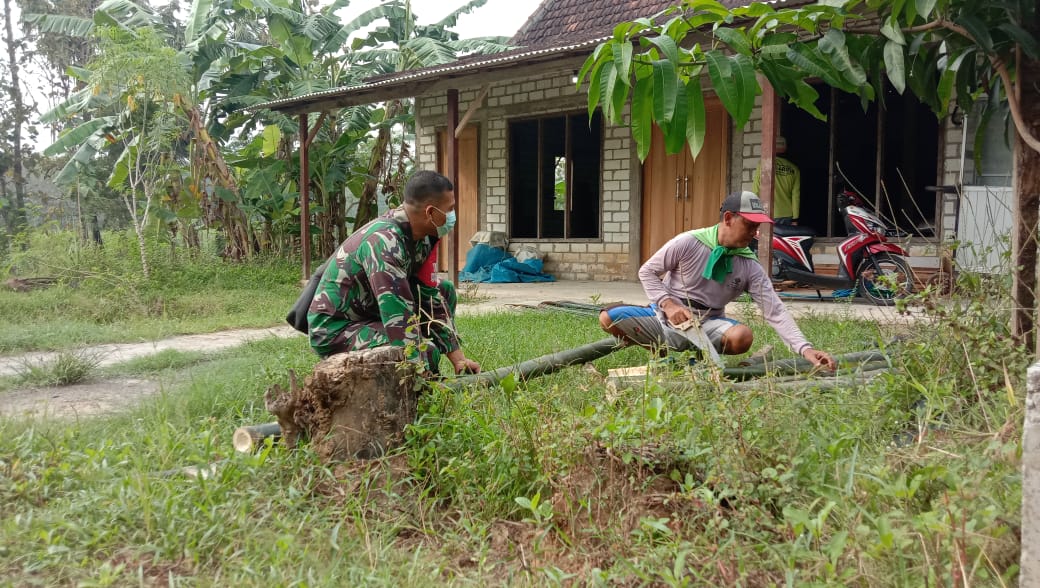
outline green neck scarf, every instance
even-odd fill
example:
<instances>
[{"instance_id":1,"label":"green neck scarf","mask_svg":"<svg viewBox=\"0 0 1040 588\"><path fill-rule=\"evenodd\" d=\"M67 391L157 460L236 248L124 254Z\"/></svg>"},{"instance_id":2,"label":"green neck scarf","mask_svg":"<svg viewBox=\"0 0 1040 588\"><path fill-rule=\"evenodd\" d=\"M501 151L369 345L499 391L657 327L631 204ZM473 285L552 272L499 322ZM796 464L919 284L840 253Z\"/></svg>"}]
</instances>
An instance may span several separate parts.
<instances>
[{"instance_id":1,"label":"green neck scarf","mask_svg":"<svg viewBox=\"0 0 1040 588\"><path fill-rule=\"evenodd\" d=\"M732 256L736 255L752 259L758 259L749 247L735 248L728 248L718 244L718 232L719 224L704 228L689 231L699 241L712 250L706 266L701 277L722 283L732 271Z\"/></svg>"}]
</instances>

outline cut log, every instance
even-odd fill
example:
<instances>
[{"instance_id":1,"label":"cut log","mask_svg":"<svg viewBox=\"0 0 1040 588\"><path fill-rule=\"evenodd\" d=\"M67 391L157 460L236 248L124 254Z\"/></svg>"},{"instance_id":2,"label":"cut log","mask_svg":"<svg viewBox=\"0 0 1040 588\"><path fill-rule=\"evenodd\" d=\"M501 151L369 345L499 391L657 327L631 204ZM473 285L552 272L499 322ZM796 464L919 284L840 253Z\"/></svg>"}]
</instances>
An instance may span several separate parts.
<instances>
[{"instance_id":1,"label":"cut log","mask_svg":"<svg viewBox=\"0 0 1040 588\"><path fill-rule=\"evenodd\" d=\"M404 428L415 420L421 381L417 376L414 365L404 361L403 349L398 347L380 347L334 355L318 363L301 388L291 387L289 392L279 391L281 396L272 398L269 406L278 411L281 428L293 426L310 439L317 454L325 461L339 461L351 458L375 458L402 441ZM287 417L291 410L291 422Z\"/></svg>"},{"instance_id":2,"label":"cut log","mask_svg":"<svg viewBox=\"0 0 1040 588\"><path fill-rule=\"evenodd\" d=\"M31 277L23 278L13 277L3 282L3 286L8 289L18 292L28 292L35 289L47 288L57 283L61 279L57 277Z\"/></svg>"},{"instance_id":3,"label":"cut log","mask_svg":"<svg viewBox=\"0 0 1040 588\"><path fill-rule=\"evenodd\" d=\"M236 429L233 435L232 443L235 450L242 453L253 453L263 446L264 440L269 437L273 437L275 441L281 438L282 433L282 429L279 422L273 422L256 425L243 426Z\"/></svg>"}]
</instances>

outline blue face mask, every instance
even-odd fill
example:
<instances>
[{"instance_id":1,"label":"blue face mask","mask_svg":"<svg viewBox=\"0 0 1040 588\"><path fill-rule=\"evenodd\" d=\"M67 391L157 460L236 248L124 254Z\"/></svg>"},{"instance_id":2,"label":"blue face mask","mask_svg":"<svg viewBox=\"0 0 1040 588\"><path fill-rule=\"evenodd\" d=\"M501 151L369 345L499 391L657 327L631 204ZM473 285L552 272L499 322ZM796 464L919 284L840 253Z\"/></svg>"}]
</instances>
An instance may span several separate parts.
<instances>
[{"instance_id":1,"label":"blue face mask","mask_svg":"<svg viewBox=\"0 0 1040 588\"><path fill-rule=\"evenodd\" d=\"M445 224L436 227L437 234L439 238L443 238L453 229L456 224L457 219L455 209L445 213L438 208L434 207L437 210L441 212L445 215Z\"/></svg>"}]
</instances>

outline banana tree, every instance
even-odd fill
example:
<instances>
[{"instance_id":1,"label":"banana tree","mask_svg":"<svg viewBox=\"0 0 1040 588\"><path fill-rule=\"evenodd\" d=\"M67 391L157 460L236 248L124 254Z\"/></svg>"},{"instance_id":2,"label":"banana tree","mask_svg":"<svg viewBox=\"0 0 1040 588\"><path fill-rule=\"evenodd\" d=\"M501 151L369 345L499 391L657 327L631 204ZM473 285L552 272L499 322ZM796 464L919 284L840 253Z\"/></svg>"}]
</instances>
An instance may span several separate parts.
<instances>
[{"instance_id":1,"label":"banana tree","mask_svg":"<svg viewBox=\"0 0 1040 588\"><path fill-rule=\"evenodd\" d=\"M199 209L206 209L205 220L211 225L220 226L225 233L226 255L237 259L249 254L253 240L248 220L236 206L238 187L232 170L226 165L221 148L209 132L207 121L210 117L203 112L202 105L208 98L206 90L224 67L222 59L238 48L226 42L227 32L233 27L226 12L233 5L231 1L195 0L190 7L181 50L175 51L177 72L188 72L188 82L167 98L186 120L191 136L191 192L202 200ZM86 118L86 122L70 130L47 150L52 154L63 153L67 147L73 149L71 157L55 181L69 186L84 168L96 160L112 141L112 131L120 109L112 104L113 96L99 91L95 84L88 84L41 117L41 122L49 123ZM100 4L91 19L51 14L27 14L24 18L43 33L60 33L72 36L95 36L99 26L130 31L144 29L159 30L167 40L170 32L161 16L145 4L129 0L107 0ZM207 181L213 182L232 197L214 198L212 192L200 188ZM89 68L73 67L69 72L87 83L93 74ZM166 72L155 71L142 74L146 77L161 78Z\"/></svg>"},{"instance_id":2,"label":"banana tree","mask_svg":"<svg viewBox=\"0 0 1040 588\"><path fill-rule=\"evenodd\" d=\"M352 44L353 52L351 63L365 72L365 77L426 67L452 62L462 53L478 51L492 53L508 49L502 38L480 38L460 40L457 34L450 29L457 24L458 17L480 8L488 0L471 0L453 11L443 19L433 24L420 25L410 0L389 0L377 8L386 19L386 24L375 28L365 36L355 39ZM376 197L380 181L391 165L391 141L393 127L400 124L414 132L414 121L410 101L394 99L384 104L382 122L375 126L378 130L371 154L366 181L359 197L358 209L354 226L355 231L373 218L377 211Z\"/></svg>"},{"instance_id":3,"label":"banana tree","mask_svg":"<svg viewBox=\"0 0 1040 588\"><path fill-rule=\"evenodd\" d=\"M1011 257L1019 264L1014 276L1012 333L1031 348L1036 346L1037 229L1040 218L1040 24L1036 0L824 0L804 7L776 9L762 2L729 10L714 0L684 0L654 18L618 24L611 39L594 49L578 76L589 84L588 105L591 113L598 105L614 122L623 122L624 105L631 104L630 122L640 159L649 151L651 126L656 123L665 134L667 151L677 153L687 141L694 156L700 150L704 137L703 78L712 87L740 129L747 121L760 88L756 73L768 80L777 94L822 119L814 104L817 96L804 79L816 78L868 101L880 97L885 78L900 93L910 90L941 119L954 101L966 111L981 99L985 122L996 109L1010 110L1016 142L1015 217Z\"/></svg>"}]
</instances>

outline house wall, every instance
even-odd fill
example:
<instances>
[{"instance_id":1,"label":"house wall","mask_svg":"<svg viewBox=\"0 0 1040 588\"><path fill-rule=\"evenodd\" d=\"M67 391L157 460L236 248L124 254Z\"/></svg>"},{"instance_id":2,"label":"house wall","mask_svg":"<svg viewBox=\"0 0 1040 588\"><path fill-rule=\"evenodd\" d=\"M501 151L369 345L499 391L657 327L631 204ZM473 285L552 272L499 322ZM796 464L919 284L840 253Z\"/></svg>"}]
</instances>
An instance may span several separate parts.
<instances>
[{"instance_id":1,"label":"house wall","mask_svg":"<svg viewBox=\"0 0 1040 588\"><path fill-rule=\"evenodd\" d=\"M628 126L617 127L604 120L602 156L600 239L510 239L511 252L523 245L534 246L545 255L545 270L560 279L614 281L635 280L639 264L641 193L641 169ZM478 143L480 152L479 207L480 229L509 233L508 158L507 128L510 119L587 109L586 95L575 90L571 77L581 63L567 63L557 69L492 83L484 103L469 120L480 127ZM761 97L757 97L752 116L744 128L731 131L729 190L751 189L761 153ZM436 169L436 130L446 128L447 96L443 93L420 96L416 100L417 136L417 163L420 168ZM955 184L959 176L963 130L947 117L941 130L939 175L944 184ZM912 266L923 269L938 267L938 242L918 240L909 244ZM941 199L943 236L953 238L957 211L956 198ZM813 253L817 263L824 266L837 263L833 239L819 239ZM459 88L460 116L467 111L479 92L479 85ZM460 239L469 239L471 235L460 235Z\"/></svg>"},{"instance_id":2,"label":"house wall","mask_svg":"<svg viewBox=\"0 0 1040 588\"><path fill-rule=\"evenodd\" d=\"M638 268L638 229L639 193L639 168L628 127L616 127L605 121L602 142L600 239L510 239L511 252L524 245L534 246L544 254L545 270L559 279L612 281L633 280ZM480 152L480 228L509 233L508 164L507 130L510 119L528 117L567 111L587 110L586 94L577 92L571 77L580 64L568 68L491 84L484 104L470 120L480 126L478 143ZM447 116L447 97L442 94L419 97L416 101L418 167L434 169L436 165L436 130L445 128ZM459 102L460 118L479 93L479 87L460 90ZM460 239L469 239L471 235L460 235Z\"/></svg>"}]
</instances>

